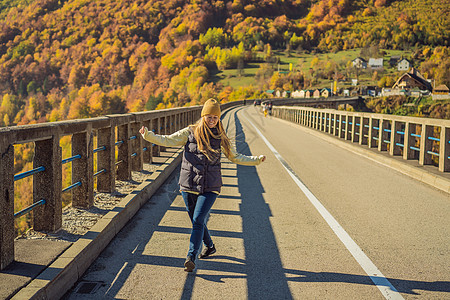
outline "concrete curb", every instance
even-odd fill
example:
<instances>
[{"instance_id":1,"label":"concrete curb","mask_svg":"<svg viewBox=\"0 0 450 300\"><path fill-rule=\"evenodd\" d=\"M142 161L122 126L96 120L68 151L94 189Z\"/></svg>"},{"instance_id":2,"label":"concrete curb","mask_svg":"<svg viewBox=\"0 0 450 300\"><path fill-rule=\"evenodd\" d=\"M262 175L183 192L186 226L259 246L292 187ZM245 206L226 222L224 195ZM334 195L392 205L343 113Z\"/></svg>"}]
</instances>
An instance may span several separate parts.
<instances>
[{"instance_id":1,"label":"concrete curb","mask_svg":"<svg viewBox=\"0 0 450 300\"><path fill-rule=\"evenodd\" d=\"M158 167L150 177L122 200L116 207L101 218L86 234L73 244L65 251L49 266L26 286L10 299L58 299L64 295L82 276L87 269L116 235L135 214L141 207L159 188L181 162L183 148L181 148L171 156L165 163Z\"/></svg>"},{"instance_id":2,"label":"concrete curb","mask_svg":"<svg viewBox=\"0 0 450 300\"><path fill-rule=\"evenodd\" d=\"M382 153L373 151L358 144L338 138L323 132L278 118L276 119L297 127L304 131L323 139L335 145L372 160L376 162L400 172L421 182L427 184L444 192L450 194L450 179L435 173L429 171L424 168L424 166L415 166L402 159L396 159L395 157L384 155Z\"/></svg>"}]
</instances>

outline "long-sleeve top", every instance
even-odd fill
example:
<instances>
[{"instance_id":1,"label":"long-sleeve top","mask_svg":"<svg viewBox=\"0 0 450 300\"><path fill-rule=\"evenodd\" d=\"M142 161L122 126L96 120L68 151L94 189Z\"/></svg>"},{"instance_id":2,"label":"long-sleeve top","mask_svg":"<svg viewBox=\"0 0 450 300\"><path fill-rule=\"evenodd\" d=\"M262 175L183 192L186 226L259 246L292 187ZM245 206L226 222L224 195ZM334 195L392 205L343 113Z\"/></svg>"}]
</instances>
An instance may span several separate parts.
<instances>
[{"instance_id":1,"label":"long-sleeve top","mask_svg":"<svg viewBox=\"0 0 450 300\"><path fill-rule=\"evenodd\" d=\"M146 128L144 134L141 136L146 140L150 142L161 146L170 147L184 146L188 140L190 133L190 128L186 127L170 135L158 135L151 131ZM252 166L259 165L264 157L263 155L257 156L247 156L239 153L231 146L231 155L227 157L231 162L242 165ZM222 147L222 153L227 153L223 149Z\"/></svg>"}]
</instances>

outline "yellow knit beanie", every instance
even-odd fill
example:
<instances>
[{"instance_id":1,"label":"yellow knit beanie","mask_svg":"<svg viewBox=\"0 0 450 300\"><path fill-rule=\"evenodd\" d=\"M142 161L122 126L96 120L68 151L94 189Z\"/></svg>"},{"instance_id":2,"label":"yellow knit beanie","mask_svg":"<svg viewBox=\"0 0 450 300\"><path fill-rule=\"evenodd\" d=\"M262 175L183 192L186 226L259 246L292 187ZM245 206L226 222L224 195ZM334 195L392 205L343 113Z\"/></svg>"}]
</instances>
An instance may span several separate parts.
<instances>
[{"instance_id":1,"label":"yellow knit beanie","mask_svg":"<svg viewBox=\"0 0 450 300\"><path fill-rule=\"evenodd\" d=\"M218 116L220 117L221 112L220 108L220 104L214 99L208 99L204 104L204 105L201 112L201 117L202 117L209 114Z\"/></svg>"}]
</instances>

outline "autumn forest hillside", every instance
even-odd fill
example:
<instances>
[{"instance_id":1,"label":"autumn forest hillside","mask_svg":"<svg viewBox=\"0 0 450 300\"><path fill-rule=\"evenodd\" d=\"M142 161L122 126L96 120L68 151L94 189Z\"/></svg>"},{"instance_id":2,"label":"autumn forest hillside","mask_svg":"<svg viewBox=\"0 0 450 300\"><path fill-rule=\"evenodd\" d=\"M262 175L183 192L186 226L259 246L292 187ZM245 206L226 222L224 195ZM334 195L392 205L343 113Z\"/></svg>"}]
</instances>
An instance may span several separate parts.
<instances>
[{"instance_id":1,"label":"autumn forest hillside","mask_svg":"<svg viewBox=\"0 0 450 300\"><path fill-rule=\"evenodd\" d=\"M274 60L273 51L289 51L322 53L376 46L381 49L408 50L424 62L421 66L425 76L449 84L449 6L447 0L400 1L390 0L263 0L259 1L195 0L95 0L2 0L0 4L0 126L91 117L107 114L199 104L213 96L225 102L246 97L262 97L262 91L277 84L270 80L273 73L265 64ZM212 74L232 68L241 68L249 63L260 63L261 73L268 73L267 81L258 86L234 88L212 80ZM305 88L312 83L307 73L298 72L293 75L298 88Z\"/></svg>"}]
</instances>

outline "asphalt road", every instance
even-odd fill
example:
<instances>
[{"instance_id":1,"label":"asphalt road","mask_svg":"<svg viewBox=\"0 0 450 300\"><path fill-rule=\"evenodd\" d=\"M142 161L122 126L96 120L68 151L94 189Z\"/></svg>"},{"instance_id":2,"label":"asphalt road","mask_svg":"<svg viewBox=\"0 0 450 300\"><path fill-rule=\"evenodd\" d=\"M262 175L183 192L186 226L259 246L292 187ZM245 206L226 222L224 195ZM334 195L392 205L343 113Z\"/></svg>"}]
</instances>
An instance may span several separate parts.
<instances>
[{"instance_id":1,"label":"asphalt road","mask_svg":"<svg viewBox=\"0 0 450 300\"><path fill-rule=\"evenodd\" d=\"M82 281L86 283L100 282L98 289L91 294L84 294L74 288L63 298L68 299L350 299L450 299L450 200L447 194L377 163L327 142L299 126L269 117L265 118L252 106L232 110L223 121L239 152L248 155L266 154L267 160L258 167L238 166L224 159L222 167L224 187L212 210L208 224L218 252L212 258L197 261L197 270L192 273L183 272L183 263L188 249L190 222L177 186L177 171L171 178L109 245L85 274Z\"/></svg>"}]
</instances>

